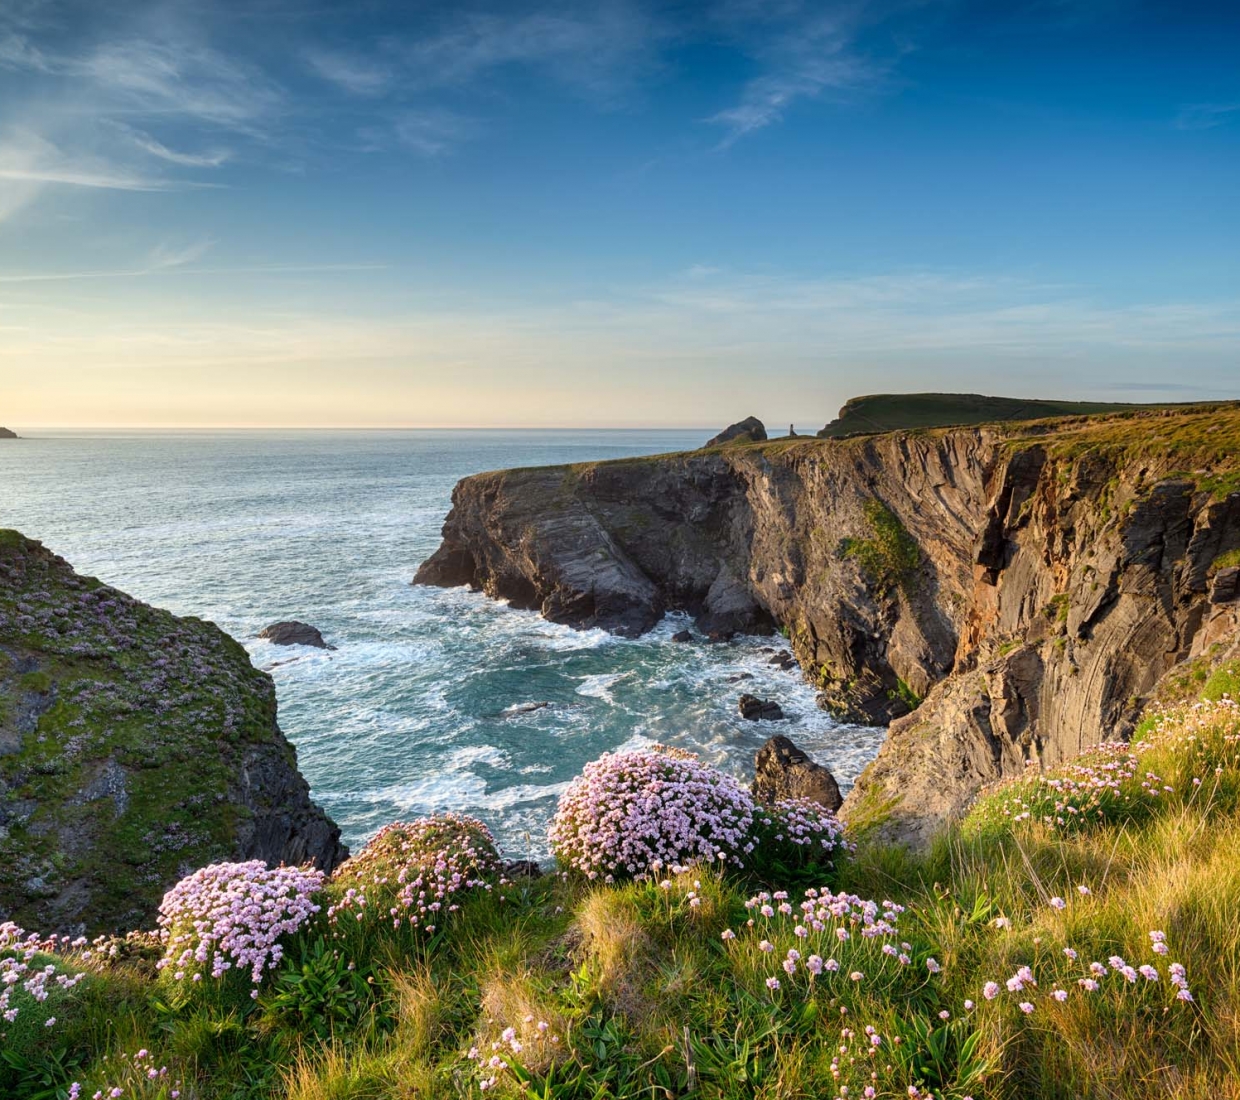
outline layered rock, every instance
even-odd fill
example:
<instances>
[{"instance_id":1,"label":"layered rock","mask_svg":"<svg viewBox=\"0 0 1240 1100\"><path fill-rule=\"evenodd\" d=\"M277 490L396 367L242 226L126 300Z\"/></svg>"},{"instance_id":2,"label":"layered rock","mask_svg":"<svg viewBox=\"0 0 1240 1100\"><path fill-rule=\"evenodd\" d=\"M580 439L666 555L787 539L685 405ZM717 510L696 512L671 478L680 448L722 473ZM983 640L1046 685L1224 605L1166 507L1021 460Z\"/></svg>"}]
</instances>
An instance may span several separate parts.
<instances>
[{"instance_id":1,"label":"layered rock","mask_svg":"<svg viewBox=\"0 0 1240 1100\"><path fill-rule=\"evenodd\" d=\"M73 570L62 559L13 531L0 531L0 916L43 931L100 932L149 924L162 893L187 872L214 861L261 858L271 864L313 862L327 871L348 855L331 820L312 802L293 749L278 727L271 677L254 669L241 646L211 623L159 611Z\"/></svg>"},{"instance_id":2,"label":"layered rock","mask_svg":"<svg viewBox=\"0 0 1240 1100\"><path fill-rule=\"evenodd\" d=\"M758 446L567 467L494 473L466 479L456 487L442 545L415 578L433 584L470 584L560 622L632 634L650 628L669 607L692 612L704 633L783 627L802 670L822 689L823 704L852 720L895 723L878 759L861 778L845 806L886 812L896 835L916 841L964 806L979 786L1038 761L1052 764L1129 728L1144 696L1168 669L1235 629L1230 553L1240 546L1240 407L1222 405L1183 410L832 440L786 439Z\"/></svg>"}]
</instances>

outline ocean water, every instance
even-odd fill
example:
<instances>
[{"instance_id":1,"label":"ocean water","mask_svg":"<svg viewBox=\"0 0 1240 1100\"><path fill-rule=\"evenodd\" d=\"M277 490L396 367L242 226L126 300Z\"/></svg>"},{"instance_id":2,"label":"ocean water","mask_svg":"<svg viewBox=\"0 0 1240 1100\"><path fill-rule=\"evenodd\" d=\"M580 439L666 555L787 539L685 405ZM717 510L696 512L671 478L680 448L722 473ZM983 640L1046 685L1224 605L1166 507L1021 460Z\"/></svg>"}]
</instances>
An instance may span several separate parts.
<instances>
[{"instance_id":1,"label":"ocean water","mask_svg":"<svg viewBox=\"0 0 1240 1100\"><path fill-rule=\"evenodd\" d=\"M41 540L76 566L154 605L212 620L240 640L276 682L281 727L296 746L315 798L333 817L354 849L386 822L447 808L485 819L508 854L546 856L546 828L560 792L586 763L604 751L656 741L688 748L748 781L756 748L774 732L784 732L831 769L846 789L877 750L884 731L840 724L815 707L815 693L798 674L770 667L768 648L783 639L744 638L725 645L681 645L670 640L689 620L672 615L644 638L621 641L601 631L577 632L463 589L445 590L410 585L416 566L435 549L456 480L483 470L667 452L701 445L702 431L405 431L393 432L34 433L29 439L0 442L0 524ZM337 649L333 652L271 645L255 637L264 624L289 617L312 622ZM791 718L783 723L744 722L735 707L742 690L777 699Z\"/></svg>"}]
</instances>

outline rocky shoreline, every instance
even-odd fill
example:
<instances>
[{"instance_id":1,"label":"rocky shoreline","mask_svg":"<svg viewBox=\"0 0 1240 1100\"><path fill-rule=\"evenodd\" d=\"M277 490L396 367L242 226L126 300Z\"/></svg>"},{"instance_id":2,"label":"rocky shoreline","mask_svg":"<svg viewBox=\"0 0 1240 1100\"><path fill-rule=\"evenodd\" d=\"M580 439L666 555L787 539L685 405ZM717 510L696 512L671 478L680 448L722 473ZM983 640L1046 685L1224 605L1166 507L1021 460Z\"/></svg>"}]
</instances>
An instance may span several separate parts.
<instances>
[{"instance_id":1,"label":"rocky shoreline","mask_svg":"<svg viewBox=\"0 0 1240 1100\"><path fill-rule=\"evenodd\" d=\"M799 666L821 689L822 705L856 722L894 723L882 751L845 802L845 813L880 810L892 835L918 843L965 806L976 790L1035 761L1049 767L1129 728L1162 675L1235 631L1240 613L1223 562L1240 547L1240 408L1233 404L963 429L895 433L837 440L796 438L652 458L482 474L457 484L441 547L417 572L416 583L471 586L562 623L631 636L649 630L670 608L689 611L708 638L785 629Z\"/></svg>"}]
</instances>

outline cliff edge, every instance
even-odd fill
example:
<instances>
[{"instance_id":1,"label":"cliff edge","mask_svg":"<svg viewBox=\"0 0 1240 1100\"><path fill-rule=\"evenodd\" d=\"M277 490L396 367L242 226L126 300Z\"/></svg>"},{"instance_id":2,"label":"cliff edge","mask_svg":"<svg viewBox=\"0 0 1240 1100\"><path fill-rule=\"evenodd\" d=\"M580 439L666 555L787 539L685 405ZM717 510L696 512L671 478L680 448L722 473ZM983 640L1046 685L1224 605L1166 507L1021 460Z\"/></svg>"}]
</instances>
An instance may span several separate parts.
<instances>
[{"instance_id":1,"label":"cliff edge","mask_svg":"<svg viewBox=\"0 0 1240 1100\"><path fill-rule=\"evenodd\" d=\"M0 531L0 917L42 929L94 933L149 924L163 892L186 873L214 861L261 858L272 864L311 861L328 871L347 856L336 826L310 798L308 786L297 768L295 750L278 728L271 677L253 668L243 647L211 623L154 609L92 578L77 575L63 559L14 531Z\"/></svg>"},{"instance_id":2,"label":"cliff edge","mask_svg":"<svg viewBox=\"0 0 1240 1100\"><path fill-rule=\"evenodd\" d=\"M918 843L965 806L979 787L1037 762L1048 767L1130 727L1145 697L1164 673L1235 631L1240 609L1218 572L1240 546L1240 405L1220 405L839 439L788 439L736 449L482 474L457 484L441 547L417 572L416 583L473 586L556 621L632 635L651 628L668 608L687 609L709 636L783 628L806 675L820 687L823 706L851 719L893 725L882 750L848 797L844 813L884 821L891 835Z\"/></svg>"}]
</instances>

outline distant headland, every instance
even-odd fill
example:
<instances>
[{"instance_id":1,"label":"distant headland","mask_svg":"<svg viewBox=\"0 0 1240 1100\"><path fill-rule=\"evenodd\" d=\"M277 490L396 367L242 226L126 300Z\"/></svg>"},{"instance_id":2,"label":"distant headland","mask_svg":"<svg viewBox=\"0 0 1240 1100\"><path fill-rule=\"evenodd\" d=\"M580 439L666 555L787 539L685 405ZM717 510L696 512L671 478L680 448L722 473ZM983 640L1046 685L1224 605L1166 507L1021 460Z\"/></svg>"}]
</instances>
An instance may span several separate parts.
<instances>
[{"instance_id":1,"label":"distant headland","mask_svg":"<svg viewBox=\"0 0 1240 1100\"><path fill-rule=\"evenodd\" d=\"M19 438L16 433L9 429L4 427L0 427L0 439L14 439Z\"/></svg>"}]
</instances>

